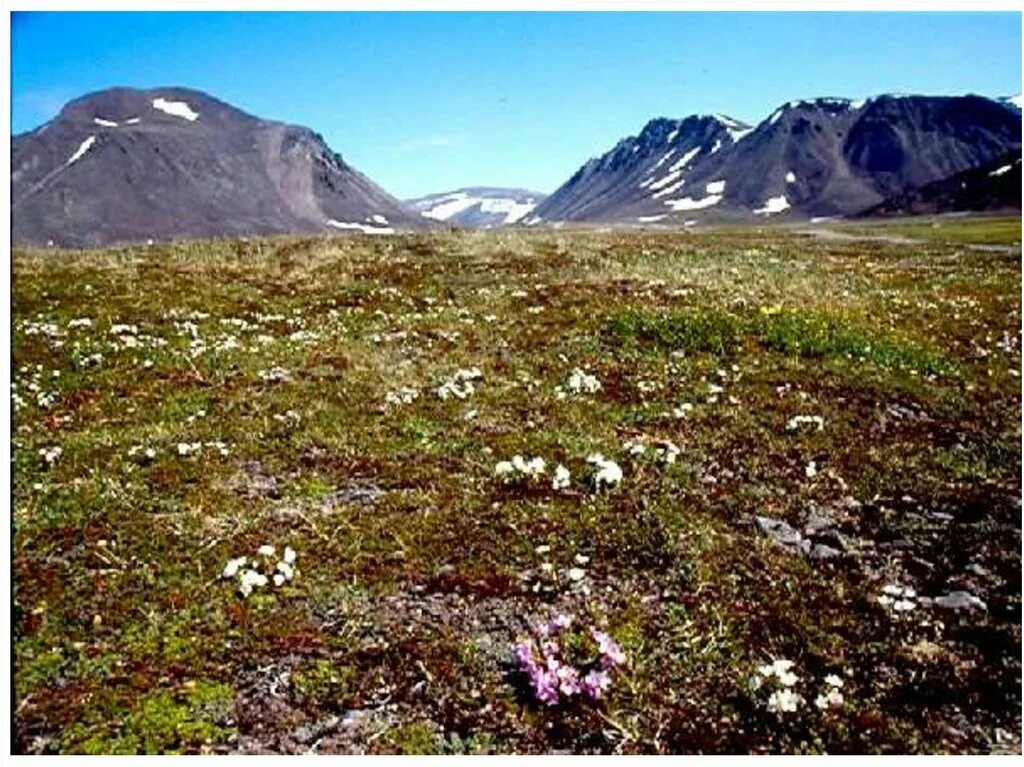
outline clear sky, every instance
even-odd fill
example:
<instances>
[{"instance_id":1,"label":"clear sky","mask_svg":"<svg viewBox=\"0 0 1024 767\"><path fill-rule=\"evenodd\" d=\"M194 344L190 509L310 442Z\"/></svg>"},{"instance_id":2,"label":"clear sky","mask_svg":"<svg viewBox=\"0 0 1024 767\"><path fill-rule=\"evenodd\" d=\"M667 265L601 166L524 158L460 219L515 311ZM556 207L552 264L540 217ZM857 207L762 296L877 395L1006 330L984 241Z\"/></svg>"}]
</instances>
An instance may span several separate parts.
<instances>
[{"instance_id":1,"label":"clear sky","mask_svg":"<svg viewBox=\"0 0 1024 767\"><path fill-rule=\"evenodd\" d=\"M1021 18L1019 13L501 13L51 13L14 13L12 20L12 132L24 132L52 118L67 99L115 85L142 87L178 85L200 89L260 116L306 125L323 134L332 148L394 195L408 197L470 185L517 186L550 193L590 156L599 154L655 117L721 112L756 123L786 100L819 96L860 97L885 92L1009 95L1021 92Z\"/></svg>"}]
</instances>

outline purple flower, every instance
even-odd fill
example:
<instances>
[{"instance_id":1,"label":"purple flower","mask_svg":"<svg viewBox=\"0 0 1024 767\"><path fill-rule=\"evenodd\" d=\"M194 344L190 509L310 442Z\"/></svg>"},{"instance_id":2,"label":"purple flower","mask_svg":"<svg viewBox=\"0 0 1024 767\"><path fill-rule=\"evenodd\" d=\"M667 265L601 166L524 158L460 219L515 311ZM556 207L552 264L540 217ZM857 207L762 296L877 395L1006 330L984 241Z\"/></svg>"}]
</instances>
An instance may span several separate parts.
<instances>
[{"instance_id":1,"label":"purple flower","mask_svg":"<svg viewBox=\"0 0 1024 767\"><path fill-rule=\"evenodd\" d=\"M532 688L537 699L548 706L556 705L559 701L559 681L556 673L535 667L529 675Z\"/></svg>"},{"instance_id":2,"label":"purple flower","mask_svg":"<svg viewBox=\"0 0 1024 767\"><path fill-rule=\"evenodd\" d=\"M596 629L592 631L592 635L598 645L599 651L601 654L601 667L606 670L619 665L625 662L626 657L620 646L609 636L603 632Z\"/></svg>"},{"instance_id":3,"label":"purple flower","mask_svg":"<svg viewBox=\"0 0 1024 767\"><path fill-rule=\"evenodd\" d=\"M567 665L562 665L555 673L559 681L558 689L561 694L570 697L580 692L579 673L574 667Z\"/></svg>"},{"instance_id":4,"label":"purple flower","mask_svg":"<svg viewBox=\"0 0 1024 767\"><path fill-rule=\"evenodd\" d=\"M563 613L562 613L552 617L548 624L548 632L552 634L557 633L570 627L572 623L572 617Z\"/></svg>"},{"instance_id":5,"label":"purple flower","mask_svg":"<svg viewBox=\"0 0 1024 767\"><path fill-rule=\"evenodd\" d=\"M595 670L589 672L584 678L580 686L583 693L588 697L594 700L600 699L601 695L609 686L611 681L606 670Z\"/></svg>"}]
</instances>

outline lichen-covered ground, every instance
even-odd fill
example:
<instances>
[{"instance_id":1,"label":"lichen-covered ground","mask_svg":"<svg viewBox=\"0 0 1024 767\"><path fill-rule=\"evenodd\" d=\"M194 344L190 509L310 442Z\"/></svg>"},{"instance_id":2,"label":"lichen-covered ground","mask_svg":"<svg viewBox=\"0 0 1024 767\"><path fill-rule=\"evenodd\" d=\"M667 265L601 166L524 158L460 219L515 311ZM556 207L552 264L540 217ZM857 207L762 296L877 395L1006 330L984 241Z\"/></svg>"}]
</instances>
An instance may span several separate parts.
<instances>
[{"instance_id":1,"label":"lichen-covered ground","mask_svg":"<svg viewBox=\"0 0 1024 767\"><path fill-rule=\"evenodd\" d=\"M15 252L13 266L15 747L22 752L1013 752L1021 749L1020 253L972 250L961 237L930 234L927 244L814 240L792 231L765 229L699 233L570 231L466 233L206 242L88 252ZM573 619L576 651L586 655L589 628L605 630L627 656L596 703L573 694L547 707L512 661L514 645L558 614ZM494 470L517 455L546 462L534 478ZM598 483L594 453L622 469L621 481Z\"/></svg>"}]
</instances>

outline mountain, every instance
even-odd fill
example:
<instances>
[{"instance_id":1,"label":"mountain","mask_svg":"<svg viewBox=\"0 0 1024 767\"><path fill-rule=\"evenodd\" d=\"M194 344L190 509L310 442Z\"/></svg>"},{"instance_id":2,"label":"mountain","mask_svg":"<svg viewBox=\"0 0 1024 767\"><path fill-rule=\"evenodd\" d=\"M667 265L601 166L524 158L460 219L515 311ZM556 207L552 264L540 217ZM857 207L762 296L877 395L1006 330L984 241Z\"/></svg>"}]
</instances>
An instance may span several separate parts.
<instances>
[{"instance_id":1,"label":"mountain","mask_svg":"<svg viewBox=\"0 0 1024 767\"><path fill-rule=\"evenodd\" d=\"M542 204L525 223L576 221L689 223L704 220L749 220L853 215L897 195L989 162L1021 147L1021 114L1013 99L1000 102L977 96L945 97L885 95L861 101L829 98L786 102L753 129L724 116L695 116L680 120L657 119L648 123L638 136L626 138L605 154L586 163Z\"/></svg>"},{"instance_id":2,"label":"mountain","mask_svg":"<svg viewBox=\"0 0 1024 767\"><path fill-rule=\"evenodd\" d=\"M639 135L622 140L606 154L590 160L539 206L527 223L533 223L536 218L547 221L566 220L605 220L640 217L645 213L665 213L664 200L674 197L697 162L713 158L730 149L749 132L750 127L724 115L700 115L678 120L659 118L648 123Z\"/></svg>"},{"instance_id":3,"label":"mountain","mask_svg":"<svg viewBox=\"0 0 1024 767\"><path fill-rule=\"evenodd\" d=\"M115 88L84 96L67 104L56 118L35 130L12 138L12 238L15 243L85 247L137 240L350 230L384 234L400 228L423 228L427 222L345 162L318 134L305 127L259 119L204 93L182 88L133 89Z\"/></svg>"},{"instance_id":4,"label":"mountain","mask_svg":"<svg viewBox=\"0 0 1024 767\"><path fill-rule=\"evenodd\" d=\"M545 195L527 190L489 187L467 187L448 192L430 195L406 201L407 205L426 218L469 228L489 228L513 224L523 219L544 199Z\"/></svg>"},{"instance_id":5,"label":"mountain","mask_svg":"<svg viewBox=\"0 0 1024 767\"><path fill-rule=\"evenodd\" d=\"M914 215L969 211L980 212L1020 212L1022 183L1021 156L1020 151L1014 151L976 168L961 172L892 197L862 213L863 216Z\"/></svg>"}]
</instances>

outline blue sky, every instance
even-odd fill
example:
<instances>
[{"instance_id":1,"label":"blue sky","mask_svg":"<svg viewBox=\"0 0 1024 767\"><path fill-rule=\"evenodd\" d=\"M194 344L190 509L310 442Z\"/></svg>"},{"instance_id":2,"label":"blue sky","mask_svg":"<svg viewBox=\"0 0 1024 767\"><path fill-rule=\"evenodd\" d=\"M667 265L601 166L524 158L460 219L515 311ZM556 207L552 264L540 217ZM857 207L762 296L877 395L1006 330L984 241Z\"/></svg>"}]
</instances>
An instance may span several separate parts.
<instances>
[{"instance_id":1,"label":"blue sky","mask_svg":"<svg viewBox=\"0 0 1024 767\"><path fill-rule=\"evenodd\" d=\"M201 89L257 115L306 125L323 134L332 148L396 196L407 197L469 185L519 186L550 193L589 157L601 153L653 117L722 112L752 123L761 120L783 101L812 96L864 96L885 92L1008 95L1021 92L1021 18L1019 13L656 13L54 13L14 13L12 20L12 132L19 133L49 120L70 98L115 85L146 87L180 85Z\"/></svg>"}]
</instances>

